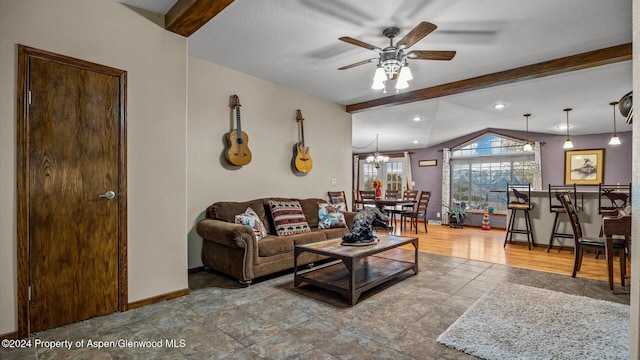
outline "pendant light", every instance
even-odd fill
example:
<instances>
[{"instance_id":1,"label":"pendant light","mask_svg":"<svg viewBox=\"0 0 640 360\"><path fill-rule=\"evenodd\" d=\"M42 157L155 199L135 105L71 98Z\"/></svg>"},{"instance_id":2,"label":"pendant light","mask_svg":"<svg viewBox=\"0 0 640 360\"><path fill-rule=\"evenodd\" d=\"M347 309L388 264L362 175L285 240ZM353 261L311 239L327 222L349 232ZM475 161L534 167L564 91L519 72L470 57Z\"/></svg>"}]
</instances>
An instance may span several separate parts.
<instances>
[{"instance_id":1,"label":"pendant light","mask_svg":"<svg viewBox=\"0 0 640 360\"><path fill-rule=\"evenodd\" d=\"M612 105L613 109L613 126L614 132L609 142L609 145L620 145L621 143L616 131L616 110L615 106L619 103L616 100L615 102L611 102L610 105Z\"/></svg>"},{"instance_id":2,"label":"pendant light","mask_svg":"<svg viewBox=\"0 0 640 360\"><path fill-rule=\"evenodd\" d=\"M566 135L567 137L563 145L563 148L566 149L570 149L574 147L571 140L570 141L569 132L569 111L573 110L570 108L565 108L567 109L562 110L566 112Z\"/></svg>"},{"instance_id":3,"label":"pendant light","mask_svg":"<svg viewBox=\"0 0 640 360\"><path fill-rule=\"evenodd\" d=\"M529 144L528 131L528 124L529 116L531 116L531 114L526 114L522 115L525 116L526 120L526 142L524 146L523 147L523 151L532 151L532 147L530 143Z\"/></svg>"}]
</instances>

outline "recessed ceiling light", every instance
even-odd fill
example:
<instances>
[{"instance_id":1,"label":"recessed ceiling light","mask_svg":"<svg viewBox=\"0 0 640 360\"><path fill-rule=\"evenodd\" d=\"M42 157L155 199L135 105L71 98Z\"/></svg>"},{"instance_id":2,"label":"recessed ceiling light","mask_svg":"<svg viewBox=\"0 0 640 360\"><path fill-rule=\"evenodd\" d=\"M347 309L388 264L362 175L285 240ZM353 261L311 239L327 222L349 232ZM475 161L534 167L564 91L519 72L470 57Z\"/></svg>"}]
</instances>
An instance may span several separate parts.
<instances>
[{"instance_id":1,"label":"recessed ceiling light","mask_svg":"<svg viewBox=\"0 0 640 360\"><path fill-rule=\"evenodd\" d=\"M493 108L498 110L502 110L503 109L507 106L506 105L502 103L497 103L493 105Z\"/></svg>"},{"instance_id":2,"label":"recessed ceiling light","mask_svg":"<svg viewBox=\"0 0 640 360\"><path fill-rule=\"evenodd\" d=\"M414 140L413 143L416 144L420 142L418 140Z\"/></svg>"},{"instance_id":3,"label":"recessed ceiling light","mask_svg":"<svg viewBox=\"0 0 640 360\"><path fill-rule=\"evenodd\" d=\"M422 119L421 117L416 115L417 116L413 116L412 119L412 120L417 121L423 120Z\"/></svg>"}]
</instances>

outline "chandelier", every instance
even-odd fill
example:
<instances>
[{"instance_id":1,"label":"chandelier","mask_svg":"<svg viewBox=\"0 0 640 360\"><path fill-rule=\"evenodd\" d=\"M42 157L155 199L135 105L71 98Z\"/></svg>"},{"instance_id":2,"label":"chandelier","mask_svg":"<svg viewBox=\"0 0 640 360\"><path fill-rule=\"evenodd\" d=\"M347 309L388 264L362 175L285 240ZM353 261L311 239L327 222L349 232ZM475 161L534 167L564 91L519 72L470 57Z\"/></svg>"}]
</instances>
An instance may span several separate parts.
<instances>
[{"instance_id":1,"label":"chandelier","mask_svg":"<svg viewBox=\"0 0 640 360\"><path fill-rule=\"evenodd\" d=\"M373 163L374 167L379 170L381 164L386 163L390 160L388 156L384 156L379 152L378 147L378 134L376 134L376 138L375 141L376 145L376 149L374 153L366 158L367 163Z\"/></svg>"}]
</instances>

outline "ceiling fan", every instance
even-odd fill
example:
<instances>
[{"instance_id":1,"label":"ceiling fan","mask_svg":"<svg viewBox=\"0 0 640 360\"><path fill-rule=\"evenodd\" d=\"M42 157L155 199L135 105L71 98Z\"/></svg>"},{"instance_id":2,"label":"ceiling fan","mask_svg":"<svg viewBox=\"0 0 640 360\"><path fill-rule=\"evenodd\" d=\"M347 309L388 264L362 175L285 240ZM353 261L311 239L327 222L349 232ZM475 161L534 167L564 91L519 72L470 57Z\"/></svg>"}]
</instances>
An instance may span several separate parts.
<instances>
[{"instance_id":1,"label":"ceiling fan","mask_svg":"<svg viewBox=\"0 0 640 360\"><path fill-rule=\"evenodd\" d=\"M368 63L378 60L378 66L374 76L373 89L384 89L384 81L388 79L397 79L396 89L402 89L408 87L408 80L412 79L408 64L408 59L425 60L451 60L455 55L457 51L423 50L414 50L404 53L407 49L435 30L437 26L431 23L425 21L416 26L399 41L394 45L393 40L400 32L399 28L395 27L389 27L383 30L383 35L390 39L390 46L383 48L378 47L347 36L340 37L339 40L377 52L379 56L341 67L337 70L344 70Z\"/></svg>"}]
</instances>

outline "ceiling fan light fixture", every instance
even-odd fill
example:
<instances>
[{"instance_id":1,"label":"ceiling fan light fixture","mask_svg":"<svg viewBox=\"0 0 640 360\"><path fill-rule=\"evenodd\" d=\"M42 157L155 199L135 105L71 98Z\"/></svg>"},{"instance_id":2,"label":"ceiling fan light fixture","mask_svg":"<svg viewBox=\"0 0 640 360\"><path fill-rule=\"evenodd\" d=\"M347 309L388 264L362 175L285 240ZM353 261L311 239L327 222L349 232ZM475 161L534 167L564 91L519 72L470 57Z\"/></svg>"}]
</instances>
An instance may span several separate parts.
<instances>
[{"instance_id":1,"label":"ceiling fan light fixture","mask_svg":"<svg viewBox=\"0 0 640 360\"><path fill-rule=\"evenodd\" d=\"M409 87L409 85L407 81L405 80L398 79L396 83L396 84L395 88L401 90L401 89L405 89Z\"/></svg>"},{"instance_id":2,"label":"ceiling fan light fixture","mask_svg":"<svg viewBox=\"0 0 640 360\"><path fill-rule=\"evenodd\" d=\"M385 72L383 68L379 66L378 66L375 71L373 80L376 81L382 82L387 80L387 77Z\"/></svg>"},{"instance_id":3,"label":"ceiling fan light fixture","mask_svg":"<svg viewBox=\"0 0 640 360\"><path fill-rule=\"evenodd\" d=\"M369 63L378 60L378 68L374 77L372 88L378 90L382 89L383 94L387 92L386 87L381 83L388 79L398 79L396 86L396 91L409 87L408 82L413 79L410 68L408 66L408 59L417 60L451 60L455 55L457 51L431 50L414 50L407 52L409 48L438 28L436 25L426 21L422 21L406 34L398 43L398 45L394 45L394 38L399 34L400 30L398 27L390 27L383 29L382 35L389 39L389 46L383 48L346 36L339 37L341 41L370 50L376 51L379 56L338 68L338 70L344 70ZM385 74L387 78L380 80L380 68Z\"/></svg>"},{"instance_id":4,"label":"ceiling fan light fixture","mask_svg":"<svg viewBox=\"0 0 640 360\"><path fill-rule=\"evenodd\" d=\"M405 63L400 70L398 81L402 81L407 82L413 79L413 76L409 67L408 62L405 61Z\"/></svg>"},{"instance_id":5,"label":"ceiling fan light fixture","mask_svg":"<svg viewBox=\"0 0 640 360\"><path fill-rule=\"evenodd\" d=\"M614 132L609 142L609 145L619 145L622 143L617 135L616 126L616 105L619 103L616 101L610 103L611 106L612 104L613 110L613 126Z\"/></svg>"},{"instance_id":6,"label":"ceiling fan light fixture","mask_svg":"<svg viewBox=\"0 0 640 360\"><path fill-rule=\"evenodd\" d=\"M375 90L380 90L385 88L385 86L383 81L378 81L374 80L372 84L371 88Z\"/></svg>"},{"instance_id":7,"label":"ceiling fan light fixture","mask_svg":"<svg viewBox=\"0 0 640 360\"><path fill-rule=\"evenodd\" d=\"M378 66L376 69L373 79L373 82L371 88L375 90L379 90L384 89L384 82L387 78L385 72L382 67Z\"/></svg>"},{"instance_id":8,"label":"ceiling fan light fixture","mask_svg":"<svg viewBox=\"0 0 640 360\"><path fill-rule=\"evenodd\" d=\"M387 78L391 79L399 72L403 64L404 60L404 53L400 50L397 52L394 50L390 51L385 51L381 53L380 58L380 64L386 73Z\"/></svg>"}]
</instances>

